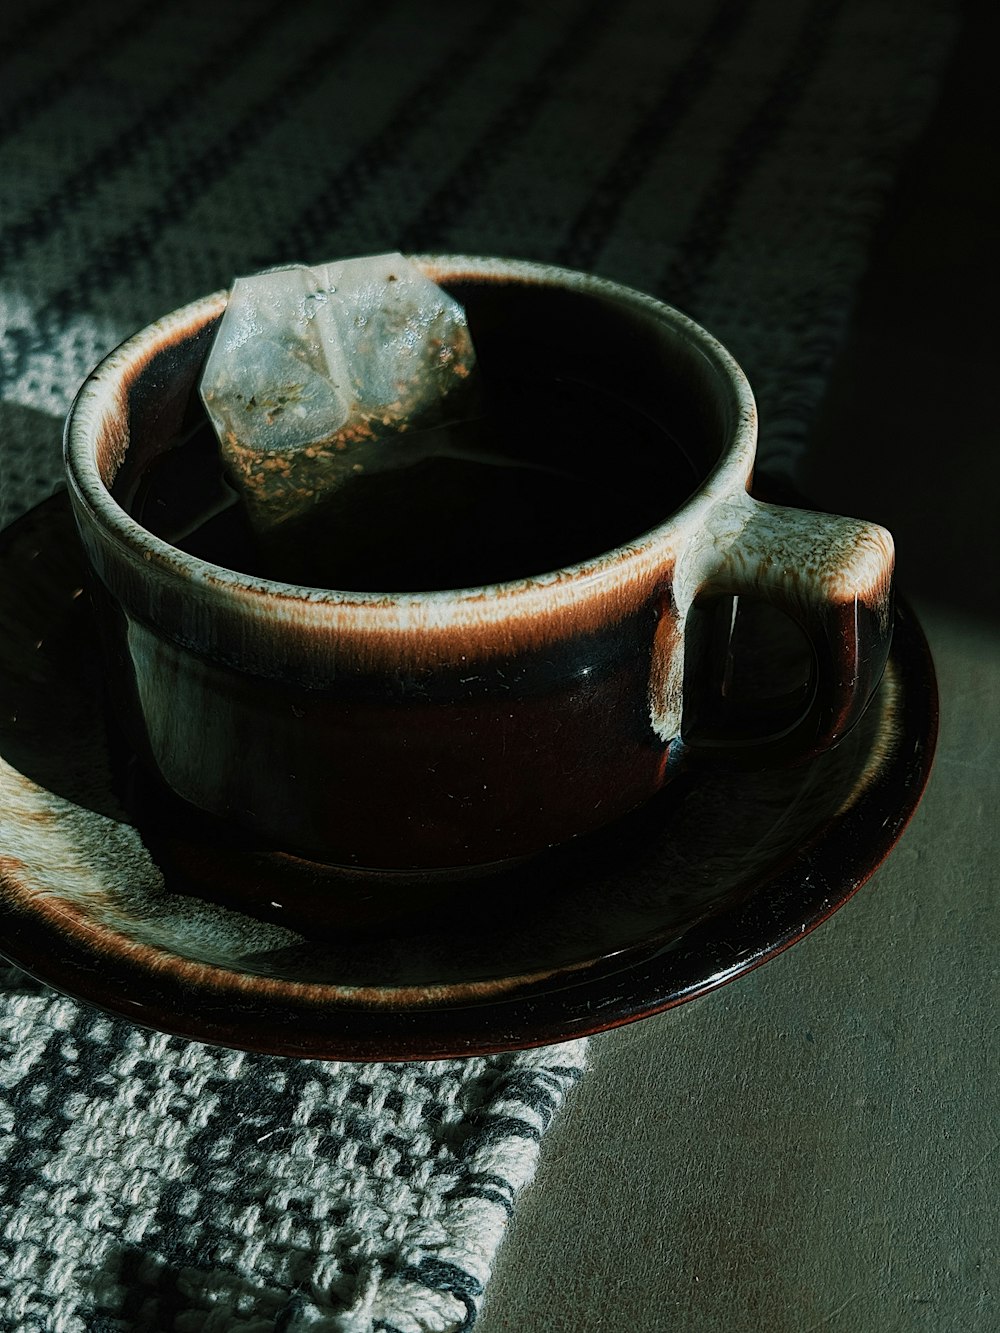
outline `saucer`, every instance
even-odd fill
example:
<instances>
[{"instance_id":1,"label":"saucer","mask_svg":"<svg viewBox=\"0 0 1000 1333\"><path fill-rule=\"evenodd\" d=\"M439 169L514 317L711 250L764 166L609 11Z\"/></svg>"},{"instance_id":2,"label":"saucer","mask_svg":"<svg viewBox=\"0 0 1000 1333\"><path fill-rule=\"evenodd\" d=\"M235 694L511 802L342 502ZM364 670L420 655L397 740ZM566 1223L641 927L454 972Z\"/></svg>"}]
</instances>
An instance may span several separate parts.
<instances>
[{"instance_id":1,"label":"saucer","mask_svg":"<svg viewBox=\"0 0 1000 1333\"><path fill-rule=\"evenodd\" d=\"M764 773L703 766L678 777L653 801L604 832L494 875L417 888L391 888L206 836L203 828L128 801L104 716L101 666L84 588L84 566L65 496L55 496L0 534L0 949L18 966L66 994L143 1025L209 1043L283 1055L352 1060L401 1060L499 1052L573 1038L648 1016L712 990L768 960L823 922L865 882L900 837L926 785L936 739L937 705L933 668L921 630L906 604L897 606L891 657L880 690L858 727L835 750L796 768ZM282 895L304 889L324 910L297 916Z\"/></svg>"}]
</instances>

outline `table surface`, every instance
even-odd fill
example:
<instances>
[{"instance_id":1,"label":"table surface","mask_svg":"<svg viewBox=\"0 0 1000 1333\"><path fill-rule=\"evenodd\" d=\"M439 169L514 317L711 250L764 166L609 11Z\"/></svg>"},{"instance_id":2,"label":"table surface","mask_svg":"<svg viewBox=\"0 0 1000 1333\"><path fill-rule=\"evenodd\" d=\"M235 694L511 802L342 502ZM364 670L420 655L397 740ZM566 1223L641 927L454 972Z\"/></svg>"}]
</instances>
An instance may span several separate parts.
<instances>
[{"instance_id":1,"label":"table surface","mask_svg":"<svg viewBox=\"0 0 1000 1333\"><path fill-rule=\"evenodd\" d=\"M932 124L908 164L882 227L851 330L814 436L804 488L825 507L883 521L897 537L899 580L925 626L938 671L942 710L937 763L922 806L895 852L858 896L815 934L750 976L690 1005L593 1040L590 1073L547 1138L538 1175L522 1197L500 1255L477 1333L574 1330L775 1333L897 1333L997 1330L998 1065L996 1037L1000 779L1000 545L995 514L1000 486L1000 443L991 394L996 361L990 272L995 270L992 215L991 18L982 4L973 11Z\"/></svg>"}]
</instances>

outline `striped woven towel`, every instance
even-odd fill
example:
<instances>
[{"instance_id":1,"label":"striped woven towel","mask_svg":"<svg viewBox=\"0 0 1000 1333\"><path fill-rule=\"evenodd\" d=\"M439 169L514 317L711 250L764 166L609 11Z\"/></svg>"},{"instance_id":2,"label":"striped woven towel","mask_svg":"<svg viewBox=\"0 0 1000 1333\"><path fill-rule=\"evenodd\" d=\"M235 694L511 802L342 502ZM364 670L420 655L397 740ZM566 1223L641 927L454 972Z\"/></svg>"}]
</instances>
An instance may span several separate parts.
<instances>
[{"instance_id":1,"label":"striped woven towel","mask_svg":"<svg viewBox=\"0 0 1000 1333\"><path fill-rule=\"evenodd\" d=\"M543 6L515 1L251 0L233 7L190 0L52 0L3 7L0 23L0 522L9 521L59 484L59 422L80 379L119 338L173 307L267 264L403 249L508 254L593 270L663 296L705 322L744 363L761 401L764 459L789 470L808 432L865 260L868 240L903 151L926 119L956 26L951 0L728 0L668 7L654 0L550 0ZM83 1009L10 971L0 992L0 1330L35 1333L432 1331L470 1328L516 1191L531 1177L541 1135L586 1058L581 1042L515 1056L408 1066L343 1066L246 1056L145 1032Z\"/></svg>"}]
</instances>

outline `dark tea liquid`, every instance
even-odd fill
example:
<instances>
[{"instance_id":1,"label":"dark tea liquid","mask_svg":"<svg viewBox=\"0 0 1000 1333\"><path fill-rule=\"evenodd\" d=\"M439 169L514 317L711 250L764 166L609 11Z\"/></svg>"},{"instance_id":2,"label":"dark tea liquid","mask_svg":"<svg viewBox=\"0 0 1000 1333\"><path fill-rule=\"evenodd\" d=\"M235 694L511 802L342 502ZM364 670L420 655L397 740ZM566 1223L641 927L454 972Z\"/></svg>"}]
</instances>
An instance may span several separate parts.
<instances>
[{"instance_id":1,"label":"dark tea liquid","mask_svg":"<svg viewBox=\"0 0 1000 1333\"><path fill-rule=\"evenodd\" d=\"M485 418L441 431L442 453L388 470L361 470L284 530L278 543L259 542L224 471L214 433L208 422L156 460L137 479L124 468L115 496L144 527L182 550L232 570L323 589L392 593L473 587L546 573L590 558L638 537L680 506L697 486L696 472L676 442L649 418L594 388L568 381L508 380L490 389Z\"/></svg>"}]
</instances>

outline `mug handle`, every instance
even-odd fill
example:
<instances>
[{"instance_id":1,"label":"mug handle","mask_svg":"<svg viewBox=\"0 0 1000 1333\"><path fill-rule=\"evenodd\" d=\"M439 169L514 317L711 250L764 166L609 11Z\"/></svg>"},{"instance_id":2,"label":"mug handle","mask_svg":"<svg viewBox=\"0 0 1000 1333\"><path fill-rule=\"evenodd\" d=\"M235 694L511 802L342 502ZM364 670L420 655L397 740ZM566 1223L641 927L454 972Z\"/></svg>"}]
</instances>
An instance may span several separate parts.
<instances>
[{"instance_id":1,"label":"mug handle","mask_svg":"<svg viewBox=\"0 0 1000 1333\"><path fill-rule=\"evenodd\" d=\"M892 636L894 547L892 537L884 528L869 522L762 502L746 495L735 532L730 518L726 524L732 539L715 547L722 557L698 582L693 600L746 596L763 600L796 621L806 636L813 655L812 699L804 714L776 735L739 734L738 728L724 728L710 736L683 732L684 745L696 751L709 749L759 763L805 760L835 745L860 719L881 681Z\"/></svg>"}]
</instances>

